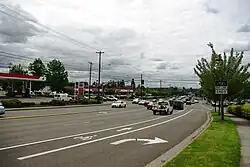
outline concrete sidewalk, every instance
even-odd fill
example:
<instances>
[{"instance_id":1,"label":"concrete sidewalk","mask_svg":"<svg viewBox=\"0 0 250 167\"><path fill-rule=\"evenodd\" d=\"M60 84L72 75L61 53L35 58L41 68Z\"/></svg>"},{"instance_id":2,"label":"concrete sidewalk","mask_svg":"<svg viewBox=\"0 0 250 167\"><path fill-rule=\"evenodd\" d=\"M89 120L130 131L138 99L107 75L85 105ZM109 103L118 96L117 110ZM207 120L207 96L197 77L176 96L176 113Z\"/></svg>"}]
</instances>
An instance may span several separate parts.
<instances>
[{"instance_id":1,"label":"concrete sidewalk","mask_svg":"<svg viewBox=\"0 0 250 167\"><path fill-rule=\"evenodd\" d=\"M250 121L246 120L247 119L238 118L230 114L226 114L236 123L238 132L240 137L241 147L241 167L250 167Z\"/></svg>"}]
</instances>

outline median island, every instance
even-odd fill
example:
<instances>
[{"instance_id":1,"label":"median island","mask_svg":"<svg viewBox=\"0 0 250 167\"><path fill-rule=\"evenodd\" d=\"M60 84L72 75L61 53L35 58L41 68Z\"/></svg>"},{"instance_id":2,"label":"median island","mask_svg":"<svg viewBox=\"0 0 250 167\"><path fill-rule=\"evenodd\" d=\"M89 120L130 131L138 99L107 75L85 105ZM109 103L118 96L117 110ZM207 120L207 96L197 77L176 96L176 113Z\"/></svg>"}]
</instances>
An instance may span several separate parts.
<instances>
[{"instance_id":1,"label":"median island","mask_svg":"<svg viewBox=\"0 0 250 167\"><path fill-rule=\"evenodd\" d=\"M224 121L221 120L217 113L212 112L213 120L207 130L206 130L195 140L178 155L172 160L163 166L164 167L223 167L240 167L240 157L241 159L240 150L240 139L235 124L230 118L226 116Z\"/></svg>"},{"instance_id":2,"label":"median island","mask_svg":"<svg viewBox=\"0 0 250 167\"><path fill-rule=\"evenodd\" d=\"M7 108L19 108L36 107L40 107L57 106L63 106L76 105L80 105L97 104L101 104L101 102L97 100L93 99L89 99L73 100L68 101L56 100L52 100L49 102L42 102L39 104L37 104L33 102L21 102L20 100L14 99L10 99L12 100L3 100L1 101L4 107Z\"/></svg>"}]
</instances>

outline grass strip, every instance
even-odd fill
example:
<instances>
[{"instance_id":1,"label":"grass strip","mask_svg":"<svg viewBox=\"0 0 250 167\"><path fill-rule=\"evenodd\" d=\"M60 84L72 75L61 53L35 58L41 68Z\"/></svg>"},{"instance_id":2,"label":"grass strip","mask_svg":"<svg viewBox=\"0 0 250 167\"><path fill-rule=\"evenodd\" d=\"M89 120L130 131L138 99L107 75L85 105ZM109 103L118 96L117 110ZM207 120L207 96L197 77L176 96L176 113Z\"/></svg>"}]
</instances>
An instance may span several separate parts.
<instances>
[{"instance_id":1,"label":"grass strip","mask_svg":"<svg viewBox=\"0 0 250 167\"><path fill-rule=\"evenodd\" d=\"M202 134L186 148L178 155L171 161L164 165L164 167L240 167L240 157L241 159L240 150L240 140L239 135L237 131L235 123L228 117L226 115L224 121L220 120L220 117L214 112L212 112L213 120L207 130Z\"/></svg>"}]
</instances>

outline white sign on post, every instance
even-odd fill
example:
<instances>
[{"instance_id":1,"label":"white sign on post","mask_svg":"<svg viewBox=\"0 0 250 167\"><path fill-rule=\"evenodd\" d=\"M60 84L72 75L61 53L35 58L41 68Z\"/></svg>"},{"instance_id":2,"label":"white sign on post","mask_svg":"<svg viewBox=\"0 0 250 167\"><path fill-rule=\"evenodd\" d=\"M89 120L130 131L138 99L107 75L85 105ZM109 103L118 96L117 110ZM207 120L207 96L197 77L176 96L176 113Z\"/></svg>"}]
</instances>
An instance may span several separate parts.
<instances>
[{"instance_id":1,"label":"white sign on post","mask_svg":"<svg viewBox=\"0 0 250 167\"><path fill-rule=\"evenodd\" d=\"M224 94L228 94L227 87L227 81L217 81L216 83L215 90L215 94L224 95Z\"/></svg>"}]
</instances>

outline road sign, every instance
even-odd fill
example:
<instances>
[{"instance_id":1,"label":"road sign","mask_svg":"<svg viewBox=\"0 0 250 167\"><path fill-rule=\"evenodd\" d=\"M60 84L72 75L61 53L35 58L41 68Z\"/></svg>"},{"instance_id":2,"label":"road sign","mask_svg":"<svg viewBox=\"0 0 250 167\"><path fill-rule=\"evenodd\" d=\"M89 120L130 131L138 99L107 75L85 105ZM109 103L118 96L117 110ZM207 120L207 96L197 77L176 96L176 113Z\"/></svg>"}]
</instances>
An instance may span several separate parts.
<instances>
[{"instance_id":1,"label":"road sign","mask_svg":"<svg viewBox=\"0 0 250 167\"><path fill-rule=\"evenodd\" d=\"M227 90L222 90L218 89L220 90L216 89L215 92L215 94L224 95L224 94L228 94Z\"/></svg>"},{"instance_id":2,"label":"road sign","mask_svg":"<svg viewBox=\"0 0 250 167\"><path fill-rule=\"evenodd\" d=\"M216 84L215 89L215 94L221 94L219 95L228 94L227 89L227 81L216 81L215 86Z\"/></svg>"},{"instance_id":3,"label":"road sign","mask_svg":"<svg viewBox=\"0 0 250 167\"><path fill-rule=\"evenodd\" d=\"M227 81L216 81L215 85L218 86L227 86Z\"/></svg>"}]
</instances>

